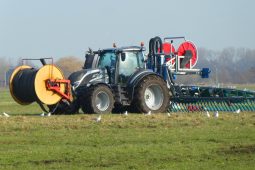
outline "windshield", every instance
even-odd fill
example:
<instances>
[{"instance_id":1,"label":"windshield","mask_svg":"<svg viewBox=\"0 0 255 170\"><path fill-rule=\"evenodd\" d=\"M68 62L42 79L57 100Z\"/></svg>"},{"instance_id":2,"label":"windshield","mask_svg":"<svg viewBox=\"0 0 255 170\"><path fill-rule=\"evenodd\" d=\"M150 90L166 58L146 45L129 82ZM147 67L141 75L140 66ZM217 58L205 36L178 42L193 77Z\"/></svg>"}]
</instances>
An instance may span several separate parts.
<instances>
[{"instance_id":1,"label":"windshield","mask_svg":"<svg viewBox=\"0 0 255 170\"><path fill-rule=\"evenodd\" d=\"M105 52L101 54L100 55L99 61L98 63L98 67L101 68L101 69L106 67L107 66L111 67L115 67L116 61L116 54L113 52Z\"/></svg>"},{"instance_id":2,"label":"windshield","mask_svg":"<svg viewBox=\"0 0 255 170\"><path fill-rule=\"evenodd\" d=\"M120 69L119 74L122 74L126 76L129 76L134 73L137 69L142 68L144 68L143 60L143 56L141 52L139 51L140 52L136 51L138 52L125 52L126 54L125 60L123 62L121 59L120 64Z\"/></svg>"},{"instance_id":3,"label":"windshield","mask_svg":"<svg viewBox=\"0 0 255 170\"><path fill-rule=\"evenodd\" d=\"M141 68L144 68L144 62L143 55L141 51L127 51L129 52L125 52L126 56L124 61L120 60L119 71L119 80L122 84L123 83L127 82L128 78L136 71Z\"/></svg>"}]
</instances>

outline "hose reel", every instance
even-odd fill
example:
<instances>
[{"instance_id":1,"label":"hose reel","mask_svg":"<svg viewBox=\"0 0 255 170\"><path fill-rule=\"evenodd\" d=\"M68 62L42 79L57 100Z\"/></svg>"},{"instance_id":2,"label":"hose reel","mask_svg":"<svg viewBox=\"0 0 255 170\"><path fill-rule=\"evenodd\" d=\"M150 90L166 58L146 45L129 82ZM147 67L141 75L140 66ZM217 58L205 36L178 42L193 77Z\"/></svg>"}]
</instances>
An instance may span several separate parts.
<instances>
[{"instance_id":1,"label":"hose reel","mask_svg":"<svg viewBox=\"0 0 255 170\"><path fill-rule=\"evenodd\" d=\"M175 63L175 58L170 56L172 55L170 54L174 55L183 56L185 57L181 59L180 60L181 63L184 62L181 66L183 68L192 69L196 64L198 60L198 54L197 49L195 45L195 44L190 41L186 41L182 43L181 43L177 51L175 51L175 49L172 43L166 42L163 43L163 51L168 57L166 58L166 62L167 61L171 60L171 64L174 65ZM190 55L187 55L188 54ZM188 61L185 61L186 60Z\"/></svg>"},{"instance_id":2,"label":"hose reel","mask_svg":"<svg viewBox=\"0 0 255 170\"><path fill-rule=\"evenodd\" d=\"M64 79L64 76L60 69L52 64L47 64L39 69L33 68L27 65L18 66L13 72L10 78L10 87L9 85L11 95L16 102L22 105L27 105L36 102L40 104L52 105L58 103L61 99L65 99L69 101L71 100L71 95L70 91L71 91L70 81Z\"/></svg>"}]
</instances>

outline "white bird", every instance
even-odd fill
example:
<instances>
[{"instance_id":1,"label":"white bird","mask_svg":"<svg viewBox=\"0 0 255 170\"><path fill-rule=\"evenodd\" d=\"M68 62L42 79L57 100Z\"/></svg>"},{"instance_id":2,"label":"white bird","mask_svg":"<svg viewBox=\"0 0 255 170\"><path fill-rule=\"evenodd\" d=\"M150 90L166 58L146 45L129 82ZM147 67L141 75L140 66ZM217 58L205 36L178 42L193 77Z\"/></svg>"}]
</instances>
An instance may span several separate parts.
<instances>
[{"instance_id":1,"label":"white bird","mask_svg":"<svg viewBox=\"0 0 255 170\"><path fill-rule=\"evenodd\" d=\"M128 115L128 111L126 111L123 113L126 117Z\"/></svg>"},{"instance_id":2,"label":"white bird","mask_svg":"<svg viewBox=\"0 0 255 170\"><path fill-rule=\"evenodd\" d=\"M214 117L218 118L219 116L219 112L217 111L214 112Z\"/></svg>"},{"instance_id":3,"label":"white bird","mask_svg":"<svg viewBox=\"0 0 255 170\"><path fill-rule=\"evenodd\" d=\"M3 114L5 117L9 117L11 116L6 113L4 111Z\"/></svg>"},{"instance_id":4,"label":"white bird","mask_svg":"<svg viewBox=\"0 0 255 170\"><path fill-rule=\"evenodd\" d=\"M240 109L239 109L234 112L238 114L242 111Z\"/></svg>"},{"instance_id":5,"label":"white bird","mask_svg":"<svg viewBox=\"0 0 255 170\"><path fill-rule=\"evenodd\" d=\"M149 111L149 112L144 115L151 115L151 111Z\"/></svg>"},{"instance_id":6,"label":"white bird","mask_svg":"<svg viewBox=\"0 0 255 170\"><path fill-rule=\"evenodd\" d=\"M168 112L167 115L169 117L172 115Z\"/></svg>"},{"instance_id":7,"label":"white bird","mask_svg":"<svg viewBox=\"0 0 255 170\"><path fill-rule=\"evenodd\" d=\"M207 110L206 112L206 116L209 118L210 118L210 114Z\"/></svg>"},{"instance_id":8,"label":"white bird","mask_svg":"<svg viewBox=\"0 0 255 170\"><path fill-rule=\"evenodd\" d=\"M95 118L96 122L100 122L101 120L101 115L99 115L96 119Z\"/></svg>"},{"instance_id":9,"label":"white bird","mask_svg":"<svg viewBox=\"0 0 255 170\"><path fill-rule=\"evenodd\" d=\"M42 114L39 115L43 117L45 116L45 113L43 111Z\"/></svg>"},{"instance_id":10,"label":"white bird","mask_svg":"<svg viewBox=\"0 0 255 170\"><path fill-rule=\"evenodd\" d=\"M51 112L50 111L47 115L48 117L51 116Z\"/></svg>"}]
</instances>

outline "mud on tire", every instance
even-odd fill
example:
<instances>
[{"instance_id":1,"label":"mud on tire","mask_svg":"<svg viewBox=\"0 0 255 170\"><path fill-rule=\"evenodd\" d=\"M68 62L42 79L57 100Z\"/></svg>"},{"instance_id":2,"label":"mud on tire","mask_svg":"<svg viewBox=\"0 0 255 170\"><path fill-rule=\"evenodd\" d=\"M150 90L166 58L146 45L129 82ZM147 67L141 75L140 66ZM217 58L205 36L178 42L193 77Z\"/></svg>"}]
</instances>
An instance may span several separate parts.
<instances>
[{"instance_id":1,"label":"mud on tire","mask_svg":"<svg viewBox=\"0 0 255 170\"><path fill-rule=\"evenodd\" d=\"M138 84L135 89L134 98L132 103L138 111L143 113L147 113L150 111L153 113L164 113L168 109L170 100L170 93L169 89L168 89L165 81L161 78L155 75L149 75L142 79Z\"/></svg>"},{"instance_id":2,"label":"mud on tire","mask_svg":"<svg viewBox=\"0 0 255 170\"><path fill-rule=\"evenodd\" d=\"M84 113L88 113L90 114L95 113L102 114L107 113L111 113L112 109L113 109L114 101L113 95L111 90L108 86L104 85L100 84L102 85L97 85L90 87L86 90L86 94L83 95L82 100L83 101L80 101L81 108Z\"/></svg>"}]
</instances>

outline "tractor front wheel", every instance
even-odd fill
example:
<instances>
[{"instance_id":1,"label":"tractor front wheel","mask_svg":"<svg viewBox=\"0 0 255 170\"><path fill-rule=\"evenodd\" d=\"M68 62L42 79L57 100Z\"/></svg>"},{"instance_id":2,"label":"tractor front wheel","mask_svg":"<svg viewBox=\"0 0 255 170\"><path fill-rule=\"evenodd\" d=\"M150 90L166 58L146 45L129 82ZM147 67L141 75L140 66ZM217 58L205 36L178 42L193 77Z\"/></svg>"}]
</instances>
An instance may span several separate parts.
<instances>
[{"instance_id":1,"label":"tractor front wheel","mask_svg":"<svg viewBox=\"0 0 255 170\"><path fill-rule=\"evenodd\" d=\"M107 113L111 113L114 103L113 95L111 89L105 85L95 85L97 86L90 87L88 90L86 95L84 95L83 99L81 102L81 107L83 112L86 113L90 113L88 114L95 113L102 114Z\"/></svg>"}]
</instances>

